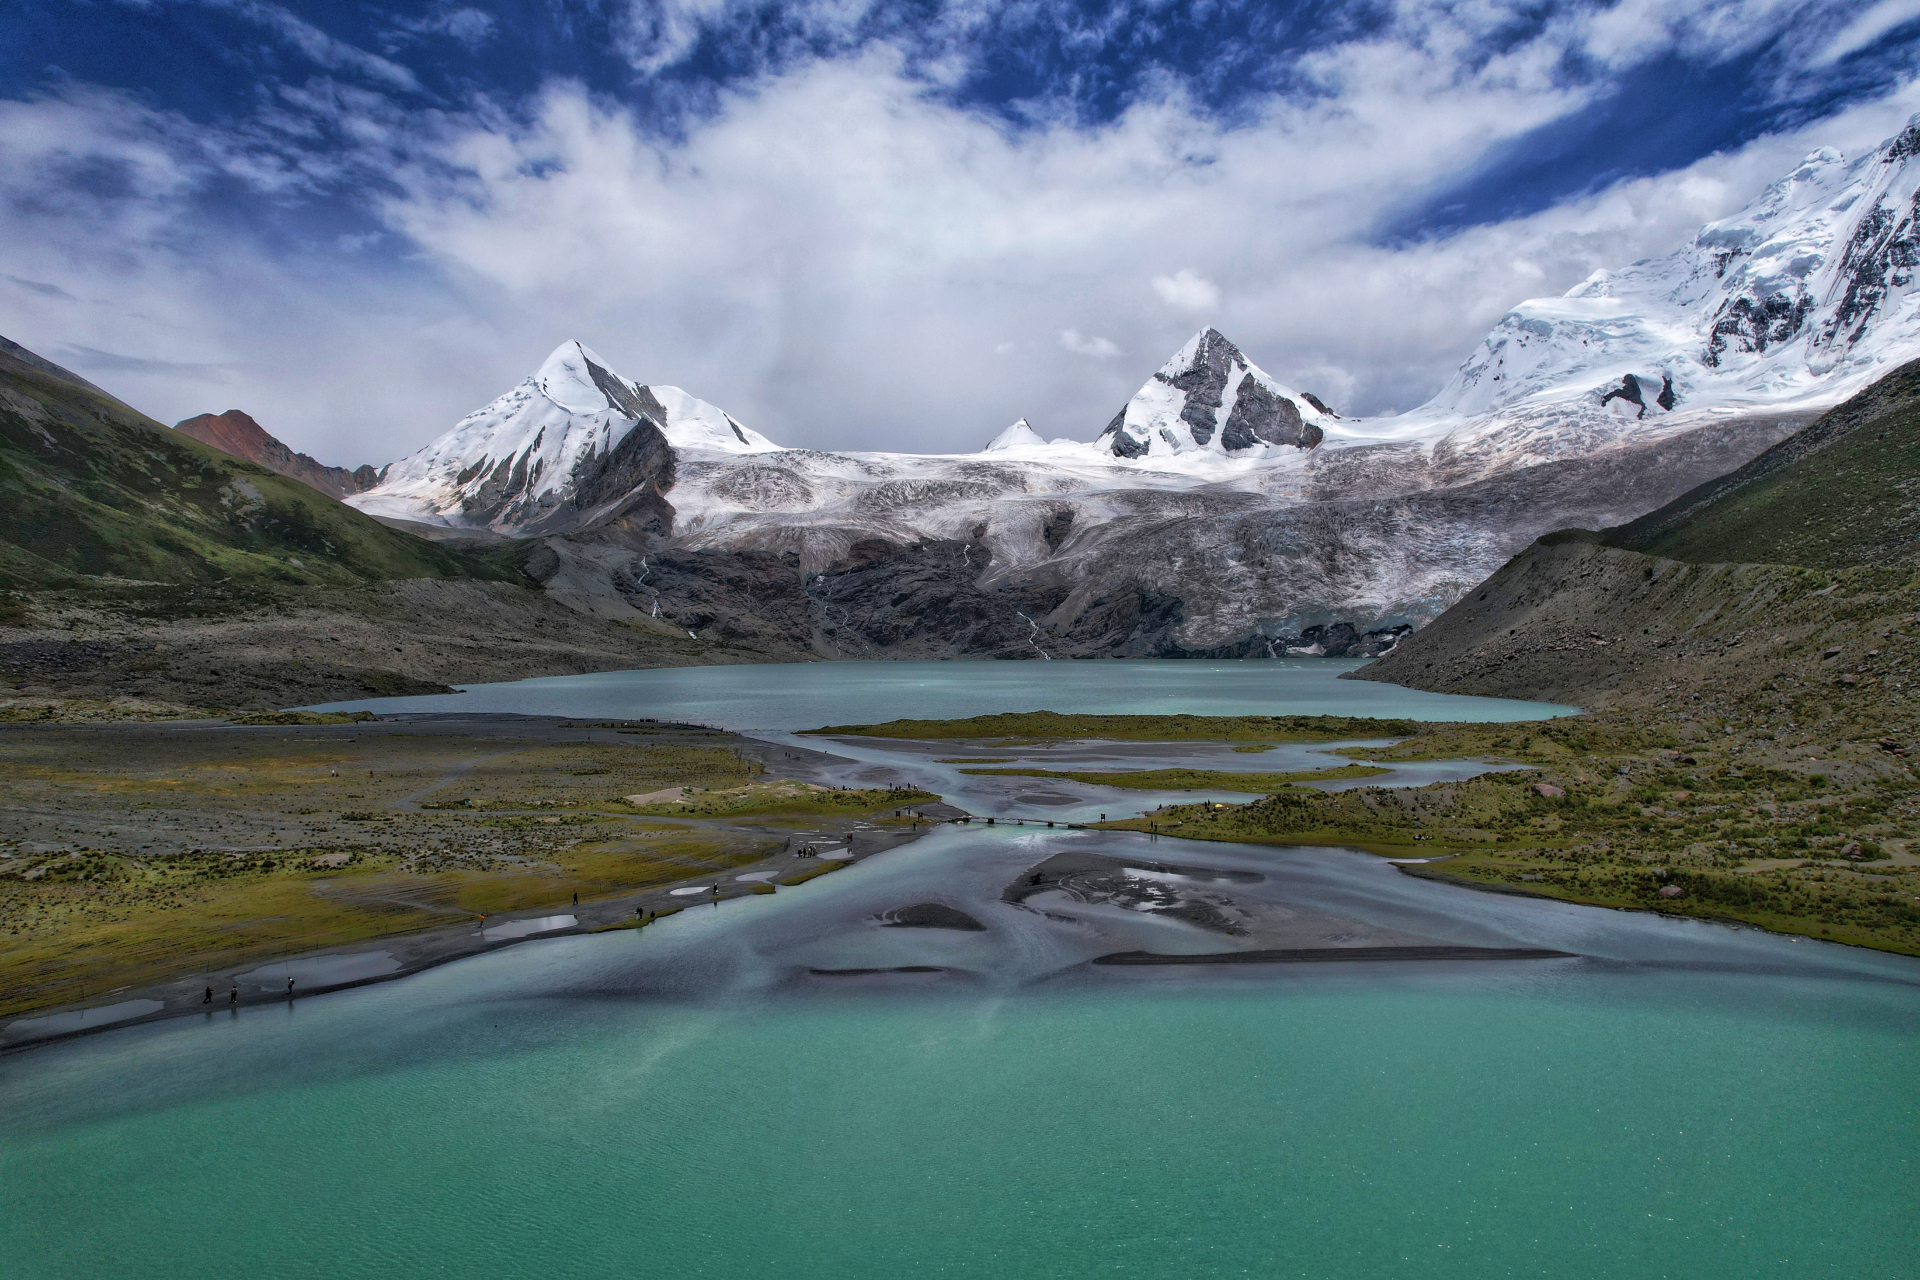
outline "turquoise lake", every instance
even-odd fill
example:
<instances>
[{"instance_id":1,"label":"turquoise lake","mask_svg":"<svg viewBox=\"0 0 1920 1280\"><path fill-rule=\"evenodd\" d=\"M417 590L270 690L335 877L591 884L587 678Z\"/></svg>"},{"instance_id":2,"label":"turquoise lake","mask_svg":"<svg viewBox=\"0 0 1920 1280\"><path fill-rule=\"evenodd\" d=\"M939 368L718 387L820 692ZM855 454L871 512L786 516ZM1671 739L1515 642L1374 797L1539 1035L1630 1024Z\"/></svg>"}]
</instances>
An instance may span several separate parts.
<instances>
[{"instance_id":1,"label":"turquoise lake","mask_svg":"<svg viewBox=\"0 0 1920 1280\"><path fill-rule=\"evenodd\" d=\"M807 885L673 917L642 932L532 941L381 986L107 1032L0 1058L0 1273L10 1277L670 1276L1401 1277L1910 1277L1919 1225L1920 961L1742 929L1497 895L1414 879L1370 855L979 825L950 828ZM1089 967L1094 942L1070 919L1002 900L1000 887L1041 858L1074 849L1214 866L1256 898L1463 945L1555 948L1571 955L1532 961L1151 968ZM653 672L496 686L437 700L441 707L698 718L779 732L818 723L824 695L855 704L829 722L1032 707L994 687L887 698L847 686L781 698L764 671L714 668L676 705ZM1323 709L1394 716L1427 697L1274 664L1045 664L1108 674L1108 686L1024 685L1062 710L1292 710L1358 692ZM873 927L877 911L934 897L964 907L987 926L977 933ZM948 675L954 682L1049 681L1028 662ZM1188 926L1142 918L1122 924L1148 941ZM1425 715L1492 718L1438 698ZM1273 682L1237 693L1252 666ZM1497 703L1512 719L1553 709Z\"/></svg>"},{"instance_id":2,"label":"turquoise lake","mask_svg":"<svg viewBox=\"0 0 1920 1280\"><path fill-rule=\"evenodd\" d=\"M1210 661L978 661L831 662L675 668L597 673L470 686L462 693L330 703L327 708L431 712L456 711L675 719L733 730L802 730L834 724L876 723L896 718L960 718L1006 711L1049 710L1064 713L1237 715L1326 714L1444 720L1515 720L1571 713L1575 709L1548 704L1436 694L1339 676L1366 664L1361 660L1309 659Z\"/></svg>"}]
</instances>

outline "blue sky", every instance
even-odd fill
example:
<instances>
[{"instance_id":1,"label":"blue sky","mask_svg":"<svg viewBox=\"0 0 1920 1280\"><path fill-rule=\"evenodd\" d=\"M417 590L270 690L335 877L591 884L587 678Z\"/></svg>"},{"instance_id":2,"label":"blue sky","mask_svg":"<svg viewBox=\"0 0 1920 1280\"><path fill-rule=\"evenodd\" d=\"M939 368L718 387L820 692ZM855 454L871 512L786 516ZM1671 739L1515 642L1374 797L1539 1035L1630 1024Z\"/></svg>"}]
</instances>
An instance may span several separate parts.
<instances>
[{"instance_id":1,"label":"blue sky","mask_svg":"<svg viewBox=\"0 0 1920 1280\"><path fill-rule=\"evenodd\" d=\"M1364 413L1417 405L1512 302L1565 289L1593 270L1676 248L1701 221L1733 212L1813 145L1870 146L1914 110L1920 2L1303 4L894 1L278 5L247 0L46 1L0 8L0 333L77 367L162 418L237 406L328 462L389 461L513 384L564 338L581 337L634 379L681 384L788 444L969 450L1021 414L1046 433L1087 437L1194 327L1216 323L1275 375Z\"/></svg>"}]
</instances>

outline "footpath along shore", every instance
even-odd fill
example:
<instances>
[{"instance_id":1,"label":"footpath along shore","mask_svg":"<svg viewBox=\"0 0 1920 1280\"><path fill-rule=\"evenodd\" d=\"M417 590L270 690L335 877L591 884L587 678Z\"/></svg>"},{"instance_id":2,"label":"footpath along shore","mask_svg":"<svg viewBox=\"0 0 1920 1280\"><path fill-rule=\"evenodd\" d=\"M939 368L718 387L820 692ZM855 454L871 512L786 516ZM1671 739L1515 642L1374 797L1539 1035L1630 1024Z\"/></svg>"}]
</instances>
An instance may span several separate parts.
<instances>
[{"instance_id":1,"label":"footpath along shore","mask_svg":"<svg viewBox=\"0 0 1920 1280\"><path fill-rule=\"evenodd\" d=\"M291 953L264 961L256 958L237 966L185 973L164 982L116 989L89 1000L32 1013L0 1026L0 1054L125 1026L194 1014L223 1014L402 978L451 962L533 940L633 929L689 907L704 907L770 893L909 844L944 823L968 818L966 811L946 804L921 802L912 807L925 823L914 827L879 827L851 817L843 823L815 818L820 830L792 832L771 854L756 861L707 870L631 893L463 919L460 923ZM677 820L699 829L709 823L684 817Z\"/></svg>"}]
</instances>

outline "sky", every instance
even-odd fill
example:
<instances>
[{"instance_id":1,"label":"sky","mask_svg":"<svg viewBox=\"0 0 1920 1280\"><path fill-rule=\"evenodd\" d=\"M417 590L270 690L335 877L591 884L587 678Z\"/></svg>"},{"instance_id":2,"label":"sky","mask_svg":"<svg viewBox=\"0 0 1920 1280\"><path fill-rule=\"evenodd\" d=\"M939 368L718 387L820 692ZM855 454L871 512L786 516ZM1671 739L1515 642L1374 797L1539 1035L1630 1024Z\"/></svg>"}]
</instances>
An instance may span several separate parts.
<instances>
[{"instance_id":1,"label":"sky","mask_svg":"<svg viewBox=\"0 0 1920 1280\"><path fill-rule=\"evenodd\" d=\"M164 421L240 407L295 448L349 466L404 457L530 374L558 343L577 337L630 380L681 386L787 446L970 452L1022 415L1043 435L1089 439L1196 329L1217 326L1270 374L1352 416L1404 411L1428 398L1504 311L1525 298L1562 293L1593 272L1679 249L1704 222L1734 213L1816 146L1869 149L1920 109L1920 0L1560 0L1349 3L1127 0L514 0L484 6L244 0L39 0L0 6L0 331Z\"/></svg>"}]
</instances>

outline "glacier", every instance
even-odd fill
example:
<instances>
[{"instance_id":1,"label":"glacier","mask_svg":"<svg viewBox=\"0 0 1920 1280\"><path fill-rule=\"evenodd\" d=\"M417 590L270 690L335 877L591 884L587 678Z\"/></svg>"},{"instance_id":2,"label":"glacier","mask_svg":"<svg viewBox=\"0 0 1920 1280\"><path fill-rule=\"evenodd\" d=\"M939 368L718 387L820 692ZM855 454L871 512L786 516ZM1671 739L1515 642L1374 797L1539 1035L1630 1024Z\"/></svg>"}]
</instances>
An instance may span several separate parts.
<instances>
[{"instance_id":1,"label":"glacier","mask_svg":"<svg viewBox=\"0 0 1920 1280\"><path fill-rule=\"evenodd\" d=\"M1201 329L1089 441L1044 437L1022 418L974 453L830 452L783 447L678 388L629 381L577 340L564 343L531 376L347 500L387 521L542 540L529 566L567 599L595 612L829 656L1142 656L1381 652L1538 537L1559 527L1621 524L1744 462L1899 363L1919 356L1920 115L1899 135L1855 158L1820 149L1734 216L1708 225L1674 254L1595 274L1559 297L1527 300L1509 310L1428 402L1404 414L1354 419L1269 376L1215 328Z\"/></svg>"}]
</instances>

